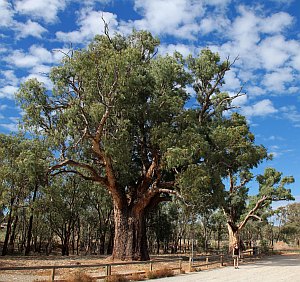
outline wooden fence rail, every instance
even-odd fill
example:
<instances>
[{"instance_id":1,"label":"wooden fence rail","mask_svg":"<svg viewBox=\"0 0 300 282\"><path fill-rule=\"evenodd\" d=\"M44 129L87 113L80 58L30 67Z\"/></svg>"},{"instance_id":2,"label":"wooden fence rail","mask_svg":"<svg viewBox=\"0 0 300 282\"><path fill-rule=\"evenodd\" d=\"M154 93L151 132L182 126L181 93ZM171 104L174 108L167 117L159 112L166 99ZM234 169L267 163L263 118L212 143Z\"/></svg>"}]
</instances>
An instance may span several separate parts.
<instances>
[{"instance_id":1,"label":"wooden fence rail","mask_svg":"<svg viewBox=\"0 0 300 282\"><path fill-rule=\"evenodd\" d=\"M189 263L189 270L192 271L192 270L197 268L204 267L208 268L211 265L217 264L219 263L222 267L225 261L231 261L233 256L221 254L219 255L210 255L202 256L194 258L190 258ZM243 255L247 255L252 256L254 255L253 249L248 249L250 250L242 251Z\"/></svg>"},{"instance_id":2,"label":"wooden fence rail","mask_svg":"<svg viewBox=\"0 0 300 282\"><path fill-rule=\"evenodd\" d=\"M104 275L96 277L94 278L101 279L112 275L112 268L117 266L132 265L147 265L147 270L135 272L125 273L121 275L126 275L139 274L144 273L148 271L153 271L154 264L161 263L177 262L177 267L172 267L171 270L177 270L182 271L182 264L183 258L179 257L174 259L157 259L148 261L124 262L113 263L97 264L85 264L65 265L43 266L34 266L20 267L22 266L14 267L0 267L0 271L17 271L40 270L51 270L51 281L66 281L64 280L55 280L55 277L58 277L56 270L61 269L67 269L90 268L104 269ZM208 268L209 265L217 264L219 263L221 267L225 261L233 260L231 256L222 254L218 255L214 255L200 256L194 258L190 257L189 262L189 270L191 271L196 268L204 267ZM243 252L243 254L251 256L255 254L252 249Z\"/></svg>"},{"instance_id":3,"label":"wooden fence rail","mask_svg":"<svg viewBox=\"0 0 300 282\"><path fill-rule=\"evenodd\" d=\"M101 268L105 269L105 275L100 276L95 278L101 279L112 275L112 267L116 266L131 265L148 265L148 269L144 271L126 273L126 275L131 275L137 273L141 274L147 271L153 271L154 265L156 263L160 263L177 262L178 267L172 267L171 270L177 270L182 271L182 258L177 258L175 259L163 259L146 261L126 262L113 263L101 264L86 264L66 265L44 266L36 266L20 267L22 266L14 267L0 267L0 271L17 271L40 270L51 270L51 281L66 281L64 280L55 280L56 270L61 269L66 269L89 268Z\"/></svg>"}]
</instances>

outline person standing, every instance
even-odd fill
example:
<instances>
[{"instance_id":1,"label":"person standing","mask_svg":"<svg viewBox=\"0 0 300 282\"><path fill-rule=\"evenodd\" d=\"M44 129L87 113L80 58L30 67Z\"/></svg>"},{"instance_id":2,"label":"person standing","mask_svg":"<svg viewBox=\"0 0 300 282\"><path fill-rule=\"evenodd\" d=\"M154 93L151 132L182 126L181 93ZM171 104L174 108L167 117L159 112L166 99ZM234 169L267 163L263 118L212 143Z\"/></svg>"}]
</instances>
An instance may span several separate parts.
<instances>
[{"instance_id":1,"label":"person standing","mask_svg":"<svg viewBox=\"0 0 300 282\"><path fill-rule=\"evenodd\" d=\"M232 256L233 258L233 262L235 269L238 269L239 267L239 261L240 251L240 247L238 243L239 242L236 242L233 247L233 252Z\"/></svg>"}]
</instances>

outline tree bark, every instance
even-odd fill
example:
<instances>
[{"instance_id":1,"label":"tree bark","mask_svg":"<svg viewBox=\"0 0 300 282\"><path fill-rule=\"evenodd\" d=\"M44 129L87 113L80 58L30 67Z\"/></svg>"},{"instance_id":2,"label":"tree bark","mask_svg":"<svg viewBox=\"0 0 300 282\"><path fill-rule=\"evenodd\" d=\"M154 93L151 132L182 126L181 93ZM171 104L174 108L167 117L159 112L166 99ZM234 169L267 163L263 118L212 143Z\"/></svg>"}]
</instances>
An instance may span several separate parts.
<instances>
[{"instance_id":1,"label":"tree bark","mask_svg":"<svg viewBox=\"0 0 300 282\"><path fill-rule=\"evenodd\" d=\"M19 221L19 217L17 214L14 219L12 227L11 234L8 246L8 252L11 254L15 253L14 252L15 242L17 234L17 226Z\"/></svg>"},{"instance_id":2,"label":"tree bark","mask_svg":"<svg viewBox=\"0 0 300 282\"><path fill-rule=\"evenodd\" d=\"M31 214L30 216L28 229L26 241L25 254L25 255L29 255L31 250L31 241L32 237L33 221L34 216L33 209L32 207L31 210ZM36 183L34 190L32 201L32 205L35 202L37 194L38 189L38 185Z\"/></svg>"},{"instance_id":3,"label":"tree bark","mask_svg":"<svg viewBox=\"0 0 300 282\"><path fill-rule=\"evenodd\" d=\"M12 222L12 210L10 210L7 223L7 226L5 238L2 250L2 256L3 256L7 255L8 251L8 245L11 232Z\"/></svg>"},{"instance_id":4,"label":"tree bark","mask_svg":"<svg viewBox=\"0 0 300 282\"><path fill-rule=\"evenodd\" d=\"M229 252L232 252L233 247L235 243L239 243L239 231L238 233L239 229L237 227L230 225L232 224L227 223L228 234L229 240Z\"/></svg>"},{"instance_id":5,"label":"tree bark","mask_svg":"<svg viewBox=\"0 0 300 282\"><path fill-rule=\"evenodd\" d=\"M133 212L133 210L129 208L120 210L116 206L114 209L115 235L114 238L114 246L112 255L113 259L130 260L138 260L142 261L150 259L148 251L147 241L146 234L146 228L145 211Z\"/></svg>"}]
</instances>

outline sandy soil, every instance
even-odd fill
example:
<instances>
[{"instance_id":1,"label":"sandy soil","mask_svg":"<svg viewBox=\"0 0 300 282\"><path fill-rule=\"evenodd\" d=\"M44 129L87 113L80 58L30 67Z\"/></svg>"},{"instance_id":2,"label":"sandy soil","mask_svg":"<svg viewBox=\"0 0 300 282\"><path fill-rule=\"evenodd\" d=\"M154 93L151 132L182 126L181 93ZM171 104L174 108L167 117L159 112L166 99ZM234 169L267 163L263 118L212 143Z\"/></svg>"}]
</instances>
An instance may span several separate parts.
<instances>
[{"instance_id":1,"label":"sandy soil","mask_svg":"<svg viewBox=\"0 0 300 282\"><path fill-rule=\"evenodd\" d=\"M300 281L300 255L287 254L287 255L273 256L258 260L242 262L239 269L235 269L229 264L225 267L220 268L216 265L217 268L209 270L203 270L199 272L190 273L169 278L159 279L154 280L157 282L190 282L194 281L217 282L234 282L251 282L262 281L266 282L270 281L275 282L283 281L294 282ZM7 266L60 265L90 264L110 262L99 258L92 257L78 258L80 257L56 259L58 257L49 257L46 259L41 258L33 259L24 259L24 257L16 258L0 258L0 266ZM37 270L24 272L20 271L2 271L0 274L0 282L20 281L21 282L44 281L48 281L51 276L51 270ZM91 273L89 268L89 273L94 276L104 275L104 269L94 269ZM114 267L114 271L119 272L128 272L128 266L118 267ZM148 269L143 265L136 265L132 272ZM62 279L64 275L63 270L58 270L58 274ZM187 269L188 263L184 261L183 267ZM77 270L67 270L69 273ZM173 267L170 265L164 265L168 267ZM157 269L157 265L153 268Z\"/></svg>"},{"instance_id":2,"label":"sandy soil","mask_svg":"<svg viewBox=\"0 0 300 282\"><path fill-rule=\"evenodd\" d=\"M8 267L49 266L76 265L81 266L88 265L112 263L112 261L108 258L96 256L90 256L80 257L76 256L64 257L51 256L47 257L24 257L0 257L0 267ZM20 270L16 271L6 270L0 271L0 282L21 281L19 282L48 281L51 277L52 273L52 269L47 269L43 270ZM55 280L59 279L63 279L66 277L70 277L71 274L81 271L93 277L105 276L105 267L93 267L91 268L80 268L56 269L55 274ZM112 274L125 273L131 273L149 270L150 264L142 264L112 266ZM178 267L179 265L178 257L161 257L162 262L155 262L153 265L153 269ZM188 261L181 263L184 268L188 269ZM163 259L174 259L174 262L164 262ZM117 261L113 262L117 264Z\"/></svg>"},{"instance_id":3,"label":"sandy soil","mask_svg":"<svg viewBox=\"0 0 300 282\"><path fill-rule=\"evenodd\" d=\"M169 278L159 279L155 280L155 282L197 282L195 281L216 282L262 282L300 282L300 255L286 254L288 255L280 255L268 257L250 264L241 264L238 270L230 266L212 270L203 271L196 273L192 273Z\"/></svg>"}]
</instances>

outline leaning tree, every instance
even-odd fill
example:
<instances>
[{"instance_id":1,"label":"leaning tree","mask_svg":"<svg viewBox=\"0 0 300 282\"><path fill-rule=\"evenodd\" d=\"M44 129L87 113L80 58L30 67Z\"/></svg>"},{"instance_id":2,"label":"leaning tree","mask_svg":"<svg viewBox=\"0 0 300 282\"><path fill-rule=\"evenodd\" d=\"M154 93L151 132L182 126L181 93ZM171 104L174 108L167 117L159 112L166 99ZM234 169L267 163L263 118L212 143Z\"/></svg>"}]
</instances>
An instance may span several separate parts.
<instances>
[{"instance_id":1,"label":"leaning tree","mask_svg":"<svg viewBox=\"0 0 300 282\"><path fill-rule=\"evenodd\" d=\"M231 66L229 61L221 62L219 56L206 49L197 57L190 56L186 61L178 52L171 56L156 56L158 41L149 32L134 32L126 37L116 35L112 38L108 35L96 36L87 49L70 51L64 58L61 65L53 68L50 75L54 88L50 91L36 80L29 80L20 87L17 98L24 111L24 125L37 134L47 137L58 159L49 169L49 174L72 173L97 183L108 190L113 202L115 231L113 258L143 260L149 259L146 236L145 215L160 202L170 199L170 195L189 194L188 181L193 178L193 188L204 189L203 195L208 195L223 188L220 177L213 168L207 164L207 152L210 148L209 141L206 137L209 126L220 122L223 112L231 108L230 100L234 99L218 89L224 82L224 76ZM196 93L192 98L196 105L191 108L185 106L190 98L187 91L192 84Z\"/></svg>"},{"instance_id":2,"label":"leaning tree","mask_svg":"<svg viewBox=\"0 0 300 282\"><path fill-rule=\"evenodd\" d=\"M211 165L215 167L224 178L226 183L222 198L219 202L222 209L226 217L229 240L229 248L231 249L235 242L239 241L239 235L249 220L261 220L262 213L270 206L273 201L286 200L292 200L291 190L286 187L295 181L292 176L283 177L281 173L272 168L267 168L263 174L259 175L255 178L251 170L255 168L264 161L270 159L272 156L267 154L267 149L262 145L256 145L254 135L250 130L245 117L235 113L220 126L213 129L210 134L211 146L211 158ZM259 186L259 193L255 196L249 196L249 190L248 186L250 182L254 183L255 179Z\"/></svg>"}]
</instances>

